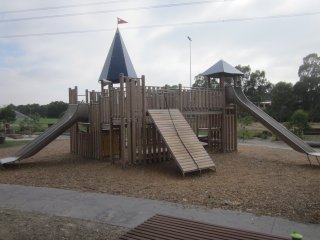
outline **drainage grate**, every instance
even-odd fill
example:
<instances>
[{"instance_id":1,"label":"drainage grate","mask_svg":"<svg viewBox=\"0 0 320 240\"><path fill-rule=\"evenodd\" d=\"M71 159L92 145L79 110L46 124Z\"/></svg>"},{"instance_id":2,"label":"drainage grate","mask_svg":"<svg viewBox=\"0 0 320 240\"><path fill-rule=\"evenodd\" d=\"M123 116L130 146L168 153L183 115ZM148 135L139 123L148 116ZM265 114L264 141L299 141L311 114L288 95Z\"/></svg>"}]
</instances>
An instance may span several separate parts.
<instances>
[{"instance_id":1,"label":"drainage grate","mask_svg":"<svg viewBox=\"0 0 320 240\"><path fill-rule=\"evenodd\" d=\"M194 221L163 215L156 215L149 219L142 224L131 230L118 239L125 240L161 240L227 240L231 239L235 240L290 240L286 238L244 230L220 226Z\"/></svg>"}]
</instances>

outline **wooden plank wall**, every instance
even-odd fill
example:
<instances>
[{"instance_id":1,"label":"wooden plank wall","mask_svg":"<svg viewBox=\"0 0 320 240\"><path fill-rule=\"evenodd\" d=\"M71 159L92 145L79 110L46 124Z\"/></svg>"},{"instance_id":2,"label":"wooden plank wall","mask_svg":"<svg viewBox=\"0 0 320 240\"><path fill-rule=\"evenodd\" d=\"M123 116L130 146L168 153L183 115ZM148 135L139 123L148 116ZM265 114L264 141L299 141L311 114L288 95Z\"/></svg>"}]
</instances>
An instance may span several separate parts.
<instances>
[{"instance_id":1,"label":"wooden plank wall","mask_svg":"<svg viewBox=\"0 0 320 240\"><path fill-rule=\"evenodd\" d=\"M210 148L219 151L233 151L237 149L236 128L236 112L235 107L225 107L225 101L222 89L207 89L195 88L191 89L179 87L174 89L151 86L145 86L145 80L144 76L138 79L130 79L121 75L120 80L120 86L106 86L101 93L93 91L86 91L86 101L89 105L89 116L88 131L79 133L79 128L76 126L72 127L70 140L71 148L71 152L90 158L103 159L102 134L108 133L110 140L105 142L109 142L109 149L110 159L113 159L113 145L111 144L113 137L113 131L120 131L120 158L123 166L130 164L137 164L147 162L157 162L167 160L171 157L163 139L156 129L147 113L148 109L158 109L175 108L180 110L183 114L195 133L198 135L201 129L208 132L208 144ZM69 103L77 103L77 88L69 90Z\"/></svg>"},{"instance_id":2,"label":"wooden plank wall","mask_svg":"<svg viewBox=\"0 0 320 240\"><path fill-rule=\"evenodd\" d=\"M236 109L235 105L229 105L226 109L225 119L226 131L226 146L225 151L228 152L235 151L237 148L237 136L236 117Z\"/></svg>"},{"instance_id":3,"label":"wooden plank wall","mask_svg":"<svg viewBox=\"0 0 320 240\"><path fill-rule=\"evenodd\" d=\"M74 124L70 129L70 152L76 154L78 153L79 144L78 143L78 137L79 139L78 132L78 124ZM77 104L78 102L78 90L76 86L74 89L69 88L69 104Z\"/></svg>"}]
</instances>

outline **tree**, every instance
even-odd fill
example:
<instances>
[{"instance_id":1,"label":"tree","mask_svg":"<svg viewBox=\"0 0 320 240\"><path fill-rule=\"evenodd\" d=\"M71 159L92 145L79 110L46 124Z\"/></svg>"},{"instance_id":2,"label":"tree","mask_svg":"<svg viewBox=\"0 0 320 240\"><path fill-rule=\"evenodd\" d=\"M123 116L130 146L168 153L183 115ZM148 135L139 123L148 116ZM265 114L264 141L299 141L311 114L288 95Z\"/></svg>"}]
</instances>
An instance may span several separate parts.
<instances>
[{"instance_id":1,"label":"tree","mask_svg":"<svg viewBox=\"0 0 320 240\"><path fill-rule=\"evenodd\" d=\"M245 116L240 118L239 119L240 125L242 129L240 133L242 136L243 142L246 138L250 138L249 133L246 127L253 123L255 120L252 116L248 115Z\"/></svg>"},{"instance_id":2,"label":"tree","mask_svg":"<svg viewBox=\"0 0 320 240\"><path fill-rule=\"evenodd\" d=\"M198 74L194 79L195 81L192 86L193 87L202 87L206 88L208 86L207 83L206 77L200 74Z\"/></svg>"},{"instance_id":3,"label":"tree","mask_svg":"<svg viewBox=\"0 0 320 240\"><path fill-rule=\"evenodd\" d=\"M271 96L271 92L273 85L267 80L265 75L265 71L256 70L255 72L251 72L251 68L249 65L245 66L237 65L236 68L245 74L241 77L241 81L244 93L251 101L257 104L258 103L263 101L270 100Z\"/></svg>"},{"instance_id":4,"label":"tree","mask_svg":"<svg viewBox=\"0 0 320 240\"><path fill-rule=\"evenodd\" d=\"M303 58L303 63L299 68L298 74L301 81L301 78L320 78L320 55L319 57L316 53L312 53Z\"/></svg>"},{"instance_id":5,"label":"tree","mask_svg":"<svg viewBox=\"0 0 320 240\"><path fill-rule=\"evenodd\" d=\"M30 134L35 131L41 131L41 127L39 121L40 123L40 115L37 113L30 115L30 119L25 119L19 122L19 130L22 132L28 131L29 133Z\"/></svg>"},{"instance_id":6,"label":"tree","mask_svg":"<svg viewBox=\"0 0 320 240\"><path fill-rule=\"evenodd\" d=\"M42 117L47 117L47 111L48 105L41 105L37 104L33 103L35 104L20 105L16 106L15 109L20 112L24 114L29 116L30 117L34 114L38 114Z\"/></svg>"},{"instance_id":7,"label":"tree","mask_svg":"<svg viewBox=\"0 0 320 240\"><path fill-rule=\"evenodd\" d=\"M50 118L59 118L63 112L67 110L68 106L68 104L63 102L64 101L54 101L56 102L51 102L48 106L48 112L47 117Z\"/></svg>"},{"instance_id":8,"label":"tree","mask_svg":"<svg viewBox=\"0 0 320 240\"><path fill-rule=\"evenodd\" d=\"M195 75L195 81L193 85L191 86L194 87L208 88L208 78L200 74L199 73L196 77ZM211 83L211 88L216 88L220 87L218 83L217 79L210 79Z\"/></svg>"},{"instance_id":9,"label":"tree","mask_svg":"<svg viewBox=\"0 0 320 240\"><path fill-rule=\"evenodd\" d=\"M164 88L171 89L178 89L179 88L178 85L171 85L165 84Z\"/></svg>"},{"instance_id":10,"label":"tree","mask_svg":"<svg viewBox=\"0 0 320 240\"><path fill-rule=\"evenodd\" d=\"M13 108L13 105L9 105L1 109L0 114L0 120L5 121L3 122L9 123L15 121L16 117L16 115Z\"/></svg>"},{"instance_id":11,"label":"tree","mask_svg":"<svg viewBox=\"0 0 320 240\"><path fill-rule=\"evenodd\" d=\"M293 89L293 85L290 83L282 82L278 82L273 88L271 92L271 101L270 114L277 120L281 122L288 121L291 116L293 113L296 102L296 100Z\"/></svg>"},{"instance_id":12,"label":"tree","mask_svg":"<svg viewBox=\"0 0 320 240\"><path fill-rule=\"evenodd\" d=\"M294 86L294 91L300 103L302 108L306 111L310 113L310 119L313 121L320 121L320 57L316 53L312 53L303 58L303 64L299 68L298 74L300 79Z\"/></svg>"},{"instance_id":13,"label":"tree","mask_svg":"<svg viewBox=\"0 0 320 240\"><path fill-rule=\"evenodd\" d=\"M298 136L301 137L303 136L303 132L308 128L309 128L308 119L308 113L301 109L297 109L293 114L290 119L289 124L288 126L290 130Z\"/></svg>"}]
</instances>

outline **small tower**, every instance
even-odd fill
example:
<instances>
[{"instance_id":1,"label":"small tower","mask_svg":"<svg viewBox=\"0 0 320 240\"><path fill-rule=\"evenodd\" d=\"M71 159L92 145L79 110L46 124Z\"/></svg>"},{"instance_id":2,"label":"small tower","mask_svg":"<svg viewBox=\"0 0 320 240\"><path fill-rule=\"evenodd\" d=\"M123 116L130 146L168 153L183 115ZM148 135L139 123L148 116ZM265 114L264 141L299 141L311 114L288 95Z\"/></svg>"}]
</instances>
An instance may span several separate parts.
<instances>
[{"instance_id":1,"label":"small tower","mask_svg":"<svg viewBox=\"0 0 320 240\"><path fill-rule=\"evenodd\" d=\"M211 82L212 78L219 78L219 85L221 89L222 96L221 121L221 132L222 152L229 152L237 150L237 106L234 104L227 104L225 91L225 87L227 84L232 85L237 85L238 81L237 82L238 77L243 75L243 73L223 60L220 60L215 64L205 71L202 75L207 77L208 85L209 89L211 86Z\"/></svg>"},{"instance_id":2,"label":"small tower","mask_svg":"<svg viewBox=\"0 0 320 240\"><path fill-rule=\"evenodd\" d=\"M218 78L220 81L220 86L221 88L225 86L225 79L228 78L233 78L234 82L234 85L237 85L236 82L238 76L242 76L244 74L243 73L228 63L223 60L220 60L215 64L205 71L202 75L208 78L208 85L210 88L210 84L211 78ZM228 83L232 84L231 82Z\"/></svg>"},{"instance_id":3,"label":"small tower","mask_svg":"<svg viewBox=\"0 0 320 240\"><path fill-rule=\"evenodd\" d=\"M122 73L126 76L132 78L137 78L137 76L135 70L131 61L120 33L118 28L117 28L113 41L110 48L106 59L101 73L99 79L100 80L108 80L112 82L113 83L119 83L119 74Z\"/></svg>"}]
</instances>

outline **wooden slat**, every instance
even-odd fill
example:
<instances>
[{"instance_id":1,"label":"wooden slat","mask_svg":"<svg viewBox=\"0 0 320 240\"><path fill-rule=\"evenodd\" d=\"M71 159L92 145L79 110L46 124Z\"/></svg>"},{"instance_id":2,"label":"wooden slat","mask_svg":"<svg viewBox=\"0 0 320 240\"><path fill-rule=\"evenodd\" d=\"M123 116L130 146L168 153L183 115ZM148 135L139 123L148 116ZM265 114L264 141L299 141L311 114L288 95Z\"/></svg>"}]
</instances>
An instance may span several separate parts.
<instances>
[{"instance_id":1,"label":"wooden slat","mask_svg":"<svg viewBox=\"0 0 320 240\"><path fill-rule=\"evenodd\" d=\"M219 240L290 240L287 238L261 233L239 229L215 225L185 219L162 215L155 215L142 224L131 230L118 239L125 240L141 239L146 240L179 240L210 240L212 239Z\"/></svg>"},{"instance_id":2,"label":"wooden slat","mask_svg":"<svg viewBox=\"0 0 320 240\"><path fill-rule=\"evenodd\" d=\"M211 158L205 150L194 133L190 126L181 113L178 109L149 109L148 112L158 131L162 137L173 157L177 163L183 173L201 170L207 168L214 168L215 166Z\"/></svg>"}]
</instances>

